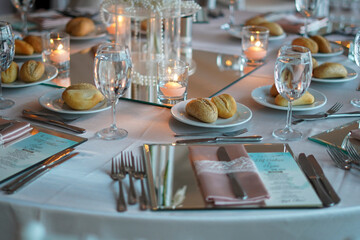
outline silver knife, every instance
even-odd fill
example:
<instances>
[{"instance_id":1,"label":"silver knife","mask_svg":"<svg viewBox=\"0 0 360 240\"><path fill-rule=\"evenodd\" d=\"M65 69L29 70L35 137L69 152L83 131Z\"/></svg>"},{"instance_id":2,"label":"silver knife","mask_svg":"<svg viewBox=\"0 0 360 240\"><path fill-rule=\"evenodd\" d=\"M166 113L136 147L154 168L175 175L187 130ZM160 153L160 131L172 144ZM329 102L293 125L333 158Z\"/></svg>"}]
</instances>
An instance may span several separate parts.
<instances>
[{"instance_id":1,"label":"silver knife","mask_svg":"<svg viewBox=\"0 0 360 240\"><path fill-rule=\"evenodd\" d=\"M309 161L304 153L300 153L298 160L299 163L306 176L308 177L318 195L324 206L329 207L334 205L334 202L328 194L321 183L319 177L316 173L313 167Z\"/></svg>"},{"instance_id":2,"label":"silver knife","mask_svg":"<svg viewBox=\"0 0 360 240\"><path fill-rule=\"evenodd\" d=\"M64 156L58 161L54 162L51 164L46 166L46 167L39 170L35 172L22 181L19 182L13 186L7 189L6 192L7 194L11 194L15 192L21 188L22 187L30 183L36 179L44 174L51 169L61 164L71 158L80 153L76 152L69 155Z\"/></svg>"},{"instance_id":3,"label":"silver knife","mask_svg":"<svg viewBox=\"0 0 360 240\"><path fill-rule=\"evenodd\" d=\"M334 202L336 204L340 202L340 198L339 197L326 177L321 167L313 155L308 155L307 158L308 160L312 165L317 174L319 175L320 179L320 180L328 193Z\"/></svg>"},{"instance_id":4,"label":"silver knife","mask_svg":"<svg viewBox=\"0 0 360 240\"><path fill-rule=\"evenodd\" d=\"M81 128L76 126L70 125L66 123L60 121L49 119L36 115L23 112L23 117L37 121L42 122L55 126L63 128L77 133L84 133L87 131L83 128Z\"/></svg>"},{"instance_id":5,"label":"silver knife","mask_svg":"<svg viewBox=\"0 0 360 240\"><path fill-rule=\"evenodd\" d=\"M221 137L207 138L191 139L177 140L176 143L210 143L229 142L258 142L262 140L263 138L262 136L254 135L252 136L234 137Z\"/></svg>"},{"instance_id":6,"label":"silver knife","mask_svg":"<svg viewBox=\"0 0 360 240\"><path fill-rule=\"evenodd\" d=\"M230 181L233 192L236 198L245 199L248 197L246 193L242 187L241 184L236 178L235 174L231 172L226 174L228 177ZM217 156L220 161L223 161L230 162L231 160L229 156L224 147L219 147L218 151L217 152Z\"/></svg>"},{"instance_id":7,"label":"silver knife","mask_svg":"<svg viewBox=\"0 0 360 240\"><path fill-rule=\"evenodd\" d=\"M294 114L292 115L294 118L308 120L314 120L332 118L349 117L360 117L360 111L353 111L355 112L340 113L330 114L324 115L326 114Z\"/></svg>"},{"instance_id":8,"label":"silver knife","mask_svg":"<svg viewBox=\"0 0 360 240\"><path fill-rule=\"evenodd\" d=\"M8 189L22 181L37 171L46 167L50 164L51 164L59 160L70 153L75 149L73 148L68 148L50 157L46 160L40 165L34 168L20 176L16 178L2 187L1 189L4 191L7 191Z\"/></svg>"}]
</instances>

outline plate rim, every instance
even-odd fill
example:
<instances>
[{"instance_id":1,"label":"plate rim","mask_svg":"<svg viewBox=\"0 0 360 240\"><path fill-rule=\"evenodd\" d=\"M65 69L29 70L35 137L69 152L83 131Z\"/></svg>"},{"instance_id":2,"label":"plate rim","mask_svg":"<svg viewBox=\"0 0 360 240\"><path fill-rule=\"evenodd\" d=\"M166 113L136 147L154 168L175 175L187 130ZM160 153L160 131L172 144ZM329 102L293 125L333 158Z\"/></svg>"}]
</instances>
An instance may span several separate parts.
<instances>
[{"instance_id":1,"label":"plate rim","mask_svg":"<svg viewBox=\"0 0 360 240\"><path fill-rule=\"evenodd\" d=\"M260 91L260 89L268 88L270 92L270 89L272 85L264 85L266 86L261 86L256 88L252 90L251 95L252 99L259 104L263 106L268 107L273 109L282 110L287 110L287 107L280 106L266 102L266 104L263 103L265 102L260 101L254 96L254 92L256 91ZM327 99L326 95L321 92L311 88L308 88L308 90L311 94L315 93L320 95L324 97L324 101L323 103L311 108L305 108L297 106L293 106L292 111L305 111L317 109L323 106L327 103Z\"/></svg>"},{"instance_id":2,"label":"plate rim","mask_svg":"<svg viewBox=\"0 0 360 240\"><path fill-rule=\"evenodd\" d=\"M311 81L323 83L341 83L355 80L358 76L358 74L354 69L350 67L344 66L347 70L349 74L349 70L356 74L355 75L351 77L341 78L336 78L330 79L328 78L324 79L312 77Z\"/></svg>"},{"instance_id":3,"label":"plate rim","mask_svg":"<svg viewBox=\"0 0 360 240\"><path fill-rule=\"evenodd\" d=\"M336 52L326 53L312 53L312 56L316 58L317 57L332 57L340 55L344 52L344 48L340 45L339 44L330 42L330 44L332 48L333 49L332 45L333 46L336 46L340 48L341 50Z\"/></svg>"},{"instance_id":4,"label":"plate rim","mask_svg":"<svg viewBox=\"0 0 360 240\"><path fill-rule=\"evenodd\" d=\"M38 54L24 55L18 55L14 54L14 59L22 60L27 59L33 59L42 58L42 53L36 53Z\"/></svg>"},{"instance_id":5,"label":"plate rim","mask_svg":"<svg viewBox=\"0 0 360 240\"><path fill-rule=\"evenodd\" d=\"M182 112L179 110L182 106L185 109L185 104L192 100L197 98L191 98L193 99L188 99L179 103L178 103L171 108L171 113L174 118L180 122L184 123L185 124L198 127L211 128L225 128L237 126L245 123L251 120L253 114L252 113L251 109L245 105L238 102L236 102L237 104L237 110L240 107L249 112L249 116L247 118L240 122L230 124L220 125L212 125L211 123L207 123L191 120L193 119L185 118L189 121L185 121L180 117L175 114L175 111ZM185 112L184 109L183 112Z\"/></svg>"},{"instance_id":6,"label":"plate rim","mask_svg":"<svg viewBox=\"0 0 360 240\"><path fill-rule=\"evenodd\" d=\"M285 31L284 33L278 36L269 36L268 40L270 41L274 41L279 40L286 38L287 35ZM240 39L243 38L237 34L231 32L233 31L230 30L235 29L230 27L230 28L223 29L227 32L227 33L233 37ZM240 32L241 34L241 31Z\"/></svg>"},{"instance_id":7,"label":"plate rim","mask_svg":"<svg viewBox=\"0 0 360 240\"><path fill-rule=\"evenodd\" d=\"M48 110L59 113L66 114L89 114L101 112L109 109L110 107L111 109L111 104L109 104L105 107L100 109L92 110L91 109L89 110L66 110L54 108L49 107L46 103L45 98L49 98L49 94L50 96L52 95L56 96L62 94L63 91L65 91L65 88L61 88L63 89L58 89L47 92L39 97L38 100L38 101L40 105ZM102 101L106 101L106 98L105 100Z\"/></svg>"}]
</instances>

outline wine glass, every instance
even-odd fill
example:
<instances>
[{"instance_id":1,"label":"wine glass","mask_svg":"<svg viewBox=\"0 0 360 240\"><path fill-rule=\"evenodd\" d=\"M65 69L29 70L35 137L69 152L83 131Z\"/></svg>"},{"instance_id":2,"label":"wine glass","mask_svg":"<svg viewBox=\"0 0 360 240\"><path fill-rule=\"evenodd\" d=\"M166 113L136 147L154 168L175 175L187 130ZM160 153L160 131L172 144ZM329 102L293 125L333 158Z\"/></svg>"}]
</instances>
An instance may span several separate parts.
<instances>
[{"instance_id":1,"label":"wine glass","mask_svg":"<svg viewBox=\"0 0 360 240\"><path fill-rule=\"evenodd\" d=\"M360 68L360 30L356 35L353 43L354 51L354 58L356 63ZM359 98L355 98L351 100L351 104L357 107L360 107L360 100Z\"/></svg>"},{"instance_id":2,"label":"wine glass","mask_svg":"<svg viewBox=\"0 0 360 240\"><path fill-rule=\"evenodd\" d=\"M311 52L308 48L292 45L285 45L280 50L275 65L274 75L275 85L280 95L288 101L287 119L285 128L278 129L273 131L273 136L282 140L296 140L301 139L302 133L296 130L292 129L291 125L292 107L292 102L302 96L307 90L311 82L312 68Z\"/></svg>"},{"instance_id":3,"label":"wine glass","mask_svg":"<svg viewBox=\"0 0 360 240\"><path fill-rule=\"evenodd\" d=\"M132 63L129 48L118 43L105 43L100 45L95 56L94 68L95 82L96 86L112 105L112 123L110 127L98 131L96 135L101 138L107 140L111 140L120 139L126 137L128 133L125 129L118 128L116 125L116 104L118 100L125 92L129 87L131 79Z\"/></svg>"},{"instance_id":4,"label":"wine glass","mask_svg":"<svg viewBox=\"0 0 360 240\"><path fill-rule=\"evenodd\" d=\"M4 99L2 95L1 80L1 72L7 70L9 67L12 61L13 61L15 48L14 47L14 36L12 30L12 28L10 24L6 22L0 21L0 109L5 109L10 107L14 105L14 101L8 99Z\"/></svg>"},{"instance_id":5,"label":"wine glass","mask_svg":"<svg viewBox=\"0 0 360 240\"><path fill-rule=\"evenodd\" d=\"M295 0L295 2L296 10L305 18L305 22L304 24L305 30L304 37L308 37L307 24L308 26L308 18L312 17L318 8L319 0Z\"/></svg>"},{"instance_id":6,"label":"wine glass","mask_svg":"<svg viewBox=\"0 0 360 240\"><path fill-rule=\"evenodd\" d=\"M28 34L27 21L27 16L28 12L32 7L34 4L35 0L11 0L12 3L15 8L20 12L22 23L22 31L23 37L27 35Z\"/></svg>"}]
</instances>

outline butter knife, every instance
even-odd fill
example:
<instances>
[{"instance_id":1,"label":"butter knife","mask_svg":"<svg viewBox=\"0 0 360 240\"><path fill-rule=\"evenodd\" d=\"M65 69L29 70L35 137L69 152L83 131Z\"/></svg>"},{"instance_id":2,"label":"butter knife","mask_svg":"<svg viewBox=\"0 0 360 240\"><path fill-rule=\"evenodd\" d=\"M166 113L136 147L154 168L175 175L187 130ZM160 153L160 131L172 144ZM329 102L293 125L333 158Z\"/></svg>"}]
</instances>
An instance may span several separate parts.
<instances>
[{"instance_id":1,"label":"butter knife","mask_svg":"<svg viewBox=\"0 0 360 240\"><path fill-rule=\"evenodd\" d=\"M8 194L11 194L15 192L24 186L30 183L41 176L47 172L51 169L59 165L73 157L80 153L76 152L69 155L64 156L60 159L58 161L54 162L51 164L46 166L46 167L39 170L35 172L26 178L22 181L19 182L6 190L7 195Z\"/></svg>"},{"instance_id":2,"label":"butter knife","mask_svg":"<svg viewBox=\"0 0 360 240\"><path fill-rule=\"evenodd\" d=\"M320 181L320 178L316 173L313 167L309 161L304 153L300 153L298 160L299 163L306 176L307 176L318 195L324 206L329 207L334 205L334 202L328 194L324 188Z\"/></svg>"},{"instance_id":3,"label":"butter knife","mask_svg":"<svg viewBox=\"0 0 360 240\"><path fill-rule=\"evenodd\" d=\"M321 167L313 155L308 155L307 158L314 168L314 169L319 176L320 178L320 180L328 193L334 202L336 204L340 202L340 198L339 197L326 177Z\"/></svg>"},{"instance_id":4,"label":"butter knife","mask_svg":"<svg viewBox=\"0 0 360 240\"><path fill-rule=\"evenodd\" d=\"M292 115L294 118L308 120L314 120L332 118L349 117L360 117L360 111L355 111L353 112L340 113L330 114L326 114L328 115L322 114L294 114Z\"/></svg>"},{"instance_id":5,"label":"butter knife","mask_svg":"<svg viewBox=\"0 0 360 240\"><path fill-rule=\"evenodd\" d=\"M24 112L23 113L23 117L33 120L46 123L51 125L63 128L77 133L84 133L87 131L83 128L81 128L76 126L70 125L66 123L57 120L49 119L36 115Z\"/></svg>"},{"instance_id":6,"label":"butter knife","mask_svg":"<svg viewBox=\"0 0 360 240\"><path fill-rule=\"evenodd\" d=\"M235 174L231 172L226 174L228 177L230 181L233 192L236 198L245 199L248 197L246 193L242 187L240 183L236 178ZM218 151L217 152L217 156L220 161L223 161L230 162L231 160L229 156L224 147L219 147Z\"/></svg>"},{"instance_id":7,"label":"butter knife","mask_svg":"<svg viewBox=\"0 0 360 240\"><path fill-rule=\"evenodd\" d=\"M254 135L253 136L233 137L221 137L207 138L189 139L177 140L176 143L218 143L225 142L223 143L238 142L258 142L262 140L263 138L262 136Z\"/></svg>"}]
</instances>

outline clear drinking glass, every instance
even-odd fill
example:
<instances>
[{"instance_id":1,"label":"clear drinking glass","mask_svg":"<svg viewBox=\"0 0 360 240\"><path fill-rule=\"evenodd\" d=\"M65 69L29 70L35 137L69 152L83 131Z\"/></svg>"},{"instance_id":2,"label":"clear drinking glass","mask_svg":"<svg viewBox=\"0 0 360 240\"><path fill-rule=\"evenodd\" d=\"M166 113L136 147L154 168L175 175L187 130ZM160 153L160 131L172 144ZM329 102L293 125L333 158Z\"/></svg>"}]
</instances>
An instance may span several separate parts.
<instances>
[{"instance_id":1,"label":"clear drinking glass","mask_svg":"<svg viewBox=\"0 0 360 240\"><path fill-rule=\"evenodd\" d=\"M308 19L313 16L316 12L319 4L319 0L295 0L295 2L296 10L305 18L305 22L304 24L305 30L304 37L308 37L307 24L308 26Z\"/></svg>"},{"instance_id":2,"label":"clear drinking glass","mask_svg":"<svg viewBox=\"0 0 360 240\"><path fill-rule=\"evenodd\" d=\"M4 99L2 95L1 80L1 72L7 70L9 67L12 61L13 61L15 48L14 47L14 37L11 26L10 24L6 22L0 21L0 109L5 109L10 107L14 105L14 101L8 99Z\"/></svg>"},{"instance_id":3,"label":"clear drinking glass","mask_svg":"<svg viewBox=\"0 0 360 240\"><path fill-rule=\"evenodd\" d=\"M278 129L273 131L273 136L282 140L296 140L301 139L302 133L296 130L292 129L291 125L292 107L292 102L302 96L307 90L311 82L312 68L311 54L309 49L304 47L291 45L285 45L280 50L275 65L274 76L276 88L281 96L285 98L288 102L287 119L285 128Z\"/></svg>"},{"instance_id":4,"label":"clear drinking glass","mask_svg":"<svg viewBox=\"0 0 360 240\"><path fill-rule=\"evenodd\" d=\"M111 140L120 139L126 137L128 133L125 129L118 128L116 125L116 104L118 100L125 92L129 88L131 79L132 63L130 53L128 47L115 43L105 43L100 45L97 51L94 64L95 83L98 88L111 104L112 108L112 123L110 127L101 130L97 132L97 136L106 140Z\"/></svg>"},{"instance_id":5,"label":"clear drinking glass","mask_svg":"<svg viewBox=\"0 0 360 240\"><path fill-rule=\"evenodd\" d=\"M356 63L360 68L360 30L356 35L353 43L354 49L354 58ZM357 107L360 107L360 100L359 98L355 98L351 100L351 104Z\"/></svg>"},{"instance_id":6,"label":"clear drinking glass","mask_svg":"<svg viewBox=\"0 0 360 240\"><path fill-rule=\"evenodd\" d=\"M35 3L35 0L11 0L11 1L13 5L19 12L21 16L22 24L22 31L23 37L27 35L28 34L27 21L27 17L28 11L32 8L34 3Z\"/></svg>"}]
</instances>

